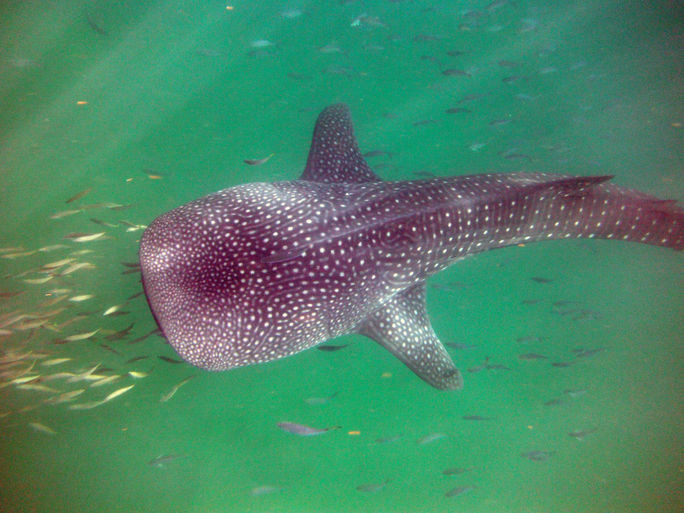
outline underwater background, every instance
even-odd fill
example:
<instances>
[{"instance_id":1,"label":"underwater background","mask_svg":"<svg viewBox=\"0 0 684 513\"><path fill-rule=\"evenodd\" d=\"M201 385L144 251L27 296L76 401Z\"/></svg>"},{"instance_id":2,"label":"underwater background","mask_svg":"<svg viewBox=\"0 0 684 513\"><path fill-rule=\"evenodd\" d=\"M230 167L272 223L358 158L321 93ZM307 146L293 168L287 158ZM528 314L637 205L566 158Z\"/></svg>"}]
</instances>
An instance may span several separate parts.
<instances>
[{"instance_id":1,"label":"underwater background","mask_svg":"<svg viewBox=\"0 0 684 513\"><path fill-rule=\"evenodd\" d=\"M0 5L0 498L2 512L592 512L676 512L684 510L684 348L682 341L684 298L682 255L663 248L599 240L553 241L489 252L461 262L428 280L428 309L435 329L465 377L461 392L440 392L429 387L380 346L360 336L342 337L327 352L315 349L275 362L217 374L183 364L159 335L141 290L136 264L140 233L156 216L197 197L244 182L292 180L303 171L316 115L329 103L349 104L359 145L375 173L388 180L507 171L615 175L614 182L664 198L684 201L684 4L680 1L284 1L6 1ZM278 429L282 421L331 430L306 438Z\"/></svg>"}]
</instances>

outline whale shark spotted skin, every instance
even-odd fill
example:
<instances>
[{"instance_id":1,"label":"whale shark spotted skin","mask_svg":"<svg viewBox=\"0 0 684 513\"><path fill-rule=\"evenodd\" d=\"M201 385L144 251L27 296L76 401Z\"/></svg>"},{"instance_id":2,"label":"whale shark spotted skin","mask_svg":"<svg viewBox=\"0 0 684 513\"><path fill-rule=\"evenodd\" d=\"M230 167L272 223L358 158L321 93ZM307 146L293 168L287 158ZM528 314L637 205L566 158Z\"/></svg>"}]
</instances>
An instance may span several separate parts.
<instances>
[{"instance_id":1,"label":"whale shark spotted skin","mask_svg":"<svg viewBox=\"0 0 684 513\"><path fill-rule=\"evenodd\" d=\"M143 285L152 313L165 337L183 359L207 370L224 370L286 357L346 333L364 334L388 349L421 378L438 389L461 389L462 377L433 330L426 309L426 278L471 254L521 243L577 237L627 240L682 250L684 246L684 211L674 203L607 183L611 176L573 176L536 173L487 174L395 182L382 181L368 166L357 148L348 107L340 103L324 109L317 121L305 170L298 180L273 183L251 183L228 188L178 207L154 220L141 236L140 257Z\"/></svg>"}]
</instances>

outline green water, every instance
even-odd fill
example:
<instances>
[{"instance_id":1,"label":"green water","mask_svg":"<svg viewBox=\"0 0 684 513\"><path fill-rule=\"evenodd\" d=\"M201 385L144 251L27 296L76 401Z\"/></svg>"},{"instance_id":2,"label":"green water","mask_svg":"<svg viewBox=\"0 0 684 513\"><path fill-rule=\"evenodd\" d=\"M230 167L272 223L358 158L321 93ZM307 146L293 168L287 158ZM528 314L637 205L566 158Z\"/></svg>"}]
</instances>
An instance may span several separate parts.
<instances>
[{"instance_id":1,"label":"green water","mask_svg":"<svg viewBox=\"0 0 684 513\"><path fill-rule=\"evenodd\" d=\"M0 299L0 320L30 313L0 335L0 510L4 512L554 512L677 512L683 509L684 436L682 320L684 316L682 255L665 249L607 241L557 241L491 252L467 260L430 279L427 310L442 341L476 346L449 350L466 377L464 391L448 393L431 389L379 346L357 335L335 341L349 346L337 352L308 351L284 360L224 373L209 373L156 358L176 356L158 335L130 344L156 327L143 297L127 299L140 291L139 274L121 274L136 259L140 231L120 221L142 226L173 207L219 189L246 182L295 179L303 169L315 117L324 106L343 100L351 107L361 151L389 151L368 161L383 179L413 179L421 172L446 175L527 170L579 174L614 174L616 183L668 198L684 200L683 7L681 2L593 1L428 2L258 1L254 2L3 2L0 8L0 292L24 292ZM48 276L39 267L66 258L93 264L42 284L24 282ZM281 421L340 428L315 437L298 437L277 429ZM100 363L95 373L123 376L98 388L56 373L84 373ZM125 394L90 410L69 409L134 384ZM81 243L63 237L69 233L103 233L103 238ZM98 329L90 339L58 344L54 341ZM86 387L80 396L54 405L59 394ZM64 307L39 327L30 327L36 316ZM124 303L126 315L102 316L107 307ZM549 451L545 462L522 458L527 451ZM195 376L164 403L159 399L188 376ZM159 467L147 464L163 454L181 456ZM28 389L20 387L20 376L41 375ZM130 333L117 341L105 339L133 323ZM567 435L575 430L596 430L581 441ZM576 348L603 349L592 356L576 357ZM436 432L446 436L425 445L417 441ZM126 205L125 209L81 207L100 203ZM455 487L473 487L467 494L445 497ZM459 475L442 475L449 466L470 469ZM539 353L549 359L523 361L524 353ZM275 155L260 167L243 161ZM66 210L82 210L55 220L50 217ZM464 70L469 75L444 75L446 69ZM95 296L78 303L66 299L78 295ZM463 420L471 414L491 418L485 421ZM127 371L145 372L148 377L133 379ZM43 365L54 358L71 358L61 364ZM66 200L87 189L87 194L67 205ZM488 356L492 368L476 372ZM306 400L335 396L321 405ZM454 106L471 112L446 114ZM33 252L60 243L67 247ZM55 331L82 313L85 317ZM550 362L573 362L560 369Z\"/></svg>"}]
</instances>

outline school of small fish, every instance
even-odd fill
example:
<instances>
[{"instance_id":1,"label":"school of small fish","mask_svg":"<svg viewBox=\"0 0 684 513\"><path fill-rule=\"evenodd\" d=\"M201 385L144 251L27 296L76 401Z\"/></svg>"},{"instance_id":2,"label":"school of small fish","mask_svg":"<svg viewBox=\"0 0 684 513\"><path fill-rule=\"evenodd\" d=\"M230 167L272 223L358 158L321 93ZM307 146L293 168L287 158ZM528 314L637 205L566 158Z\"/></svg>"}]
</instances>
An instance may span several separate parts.
<instances>
[{"instance_id":1,"label":"school of small fish","mask_svg":"<svg viewBox=\"0 0 684 513\"><path fill-rule=\"evenodd\" d=\"M119 211L133 209L133 205L110 202L83 204L84 197L103 193L90 185L64 200L70 209L62 210L55 204L55 213L49 216L49 222L55 223L55 232L64 231L59 242L38 248L27 248L20 244L0 247L0 261L3 265L3 281L0 287L0 388L16 388L25 404L19 408L0 410L0 419L7 419L14 424L23 424L37 433L58 436L63 427L41 420L49 415L49 409L58 405L74 412L99 408L125 396L135 401L135 385L145 378L158 376L163 379L165 373L153 361L178 362L163 353L156 343L147 347L138 344L158 332L153 319L142 319L127 323L119 318L129 316L128 308L141 307L142 295L139 283L139 263L122 262L121 275L129 275L126 296L109 299L99 292L100 285L94 285L92 272L110 264L104 257L112 248L103 246L112 243L129 247L133 256L137 250L136 235L145 225L120 219L113 222L86 217L85 212L101 211L102 218L116 216ZM162 393L162 402L168 402L193 376L186 376ZM112 229L105 231L90 231L91 222Z\"/></svg>"}]
</instances>

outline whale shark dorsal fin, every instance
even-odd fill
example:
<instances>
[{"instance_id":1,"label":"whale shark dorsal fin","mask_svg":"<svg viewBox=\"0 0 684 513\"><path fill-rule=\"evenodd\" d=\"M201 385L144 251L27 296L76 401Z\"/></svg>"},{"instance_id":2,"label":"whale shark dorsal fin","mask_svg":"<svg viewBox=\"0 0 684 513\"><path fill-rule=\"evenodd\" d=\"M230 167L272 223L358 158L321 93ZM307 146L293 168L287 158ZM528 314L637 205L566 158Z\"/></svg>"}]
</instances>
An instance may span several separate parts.
<instances>
[{"instance_id":1,"label":"whale shark dorsal fin","mask_svg":"<svg viewBox=\"0 0 684 513\"><path fill-rule=\"evenodd\" d=\"M321 112L316 123L306 167L300 179L324 183L352 183L377 182L381 180L370 168L359 151L355 137L349 109L346 105L340 103L328 107Z\"/></svg>"},{"instance_id":2,"label":"whale shark dorsal fin","mask_svg":"<svg viewBox=\"0 0 684 513\"><path fill-rule=\"evenodd\" d=\"M462 389L462 376L453 363L445 348L435 334L426 311L426 286L424 281L393 296L390 300L364 320L355 331L374 340L387 349L404 363L423 380L436 388L444 390Z\"/></svg>"}]
</instances>

